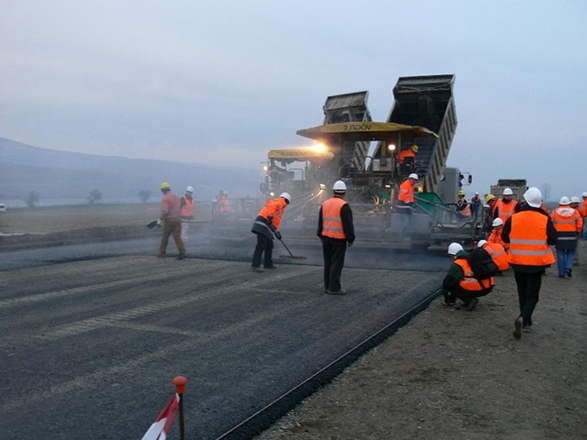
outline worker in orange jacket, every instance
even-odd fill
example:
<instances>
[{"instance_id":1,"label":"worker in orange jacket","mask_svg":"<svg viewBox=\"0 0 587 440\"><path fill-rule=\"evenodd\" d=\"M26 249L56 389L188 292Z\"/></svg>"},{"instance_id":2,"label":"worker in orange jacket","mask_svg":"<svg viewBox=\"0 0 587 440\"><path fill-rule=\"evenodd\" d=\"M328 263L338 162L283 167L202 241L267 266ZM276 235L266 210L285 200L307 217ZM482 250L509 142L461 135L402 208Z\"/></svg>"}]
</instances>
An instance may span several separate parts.
<instances>
[{"instance_id":1,"label":"worker in orange jacket","mask_svg":"<svg viewBox=\"0 0 587 440\"><path fill-rule=\"evenodd\" d=\"M252 270L256 272L263 272L260 266L263 255L263 264L265 269L275 269L276 267L272 260L273 236L281 240L281 235L279 228L284 208L290 203L291 197L288 193L284 192L278 198L271 200L267 200L258 215L253 225L251 232L257 235L257 244L255 248L252 260Z\"/></svg>"},{"instance_id":2,"label":"worker in orange jacket","mask_svg":"<svg viewBox=\"0 0 587 440\"><path fill-rule=\"evenodd\" d=\"M559 278L565 278L565 275L572 278L572 270L575 251L577 244L577 239L578 235L582 229L583 221L578 211L574 209L570 206L571 202L567 196L562 196L559 202L559 206L551 213L550 217L557 231L557 241L556 245L558 274Z\"/></svg>"},{"instance_id":3,"label":"worker in orange jacket","mask_svg":"<svg viewBox=\"0 0 587 440\"><path fill-rule=\"evenodd\" d=\"M582 193L582 199L580 207L580 212L584 220L582 233L581 234L581 238L585 240L586 238L587 240L587 222L584 222L587 217L587 192L583 192L585 193Z\"/></svg>"},{"instance_id":4,"label":"worker in orange jacket","mask_svg":"<svg viewBox=\"0 0 587 440\"><path fill-rule=\"evenodd\" d=\"M406 234L409 223L409 218L412 214L412 208L414 201L414 187L419 179L417 173L411 173L405 181L400 184L398 196L398 210L401 215L401 237L404 239L409 239Z\"/></svg>"},{"instance_id":5,"label":"worker in orange jacket","mask_svg":"<svg viewBox=\"0 0 587 440\"><path fill-rule=\"evenodd\" d=\"M333 197L322 204L319 214L317 234L320 238L322 242L324 262L324 289L325 293L333 295L343 295L347 292L341 289L341 276L347 247L352 246L355 239L352 211L348 203L344 200L347 189L346 184L340 180L333 184Z\"/></svg>"},{"instance_id":6,"label":"worker in orange jacket","mask_svg":"<svg viewBox=\"0 0 587 440\"><path fill-rule=\"evenodd\" d=\"M505 225L506 220L512 216L515 211L518 202L513 199L513 191L508 187L503 190L502 194L502 198L497 200L494 206L493 218L501 218Z\"/></svg>"},{"instance_id":7,"label":"worker in orange jacket","mask_svg":"<svg viewBox=\"0 0 587 440\"><path fill-rule=\"evenodd\" d=\"M504 243L510 243L510 264L514 271L518 294L520 314L514 322L515 329L513 334L516 339L520 339L523 332L530 332L532 324L532 314L538 302L543 272L555 261L550 245L557 244L557 232L551 219L541 208L542 202L542 193L537 187L531 187L523 194L526 204L522 207L507 220L503 228L501 236Z\"/></svg>"},{"instance_id":8,"label":"worker in orange jacket","mask_svg":"<svg viewBox=\"0 0 587 440\"><path fill-rule=\"evenodd\" d=\"M410 148L402 150L399 154L399 158L398 159L401 166L411 166L410 171L415 172L417 168L416 163L416 155L414 154L418 152L418 146L414 143Z\"/></svg>"},{"instance_id":9,"label":"worker in orange jacket","mask_svg":"<svg viewBox=\"0 0 587 440\"><path fill-rule=\"evenodd\" d=\"M487 239L487 242L494 243L498 244L504 247L505 251L509 253L509 244L503 242L501 238L501 233L503 228L504 222L499 218L493 219L492 225L493 229Z\"/></svg>"}]
</instances>

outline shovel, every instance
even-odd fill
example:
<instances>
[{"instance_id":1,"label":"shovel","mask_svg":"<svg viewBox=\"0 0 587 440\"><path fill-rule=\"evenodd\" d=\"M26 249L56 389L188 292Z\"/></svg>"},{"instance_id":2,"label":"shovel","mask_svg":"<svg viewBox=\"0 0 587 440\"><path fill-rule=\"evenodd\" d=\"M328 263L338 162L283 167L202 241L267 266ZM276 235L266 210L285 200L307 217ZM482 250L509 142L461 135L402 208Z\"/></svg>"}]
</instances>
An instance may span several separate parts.
<instances>
[{"instance_id":1,"label":"shovel","mask_svg":"<svg viewBox=\"0 0 587 440\"><path fill-rule=\"evenodd\" d=\"M154 220L156 221L151 222L145 226L148 227L146 228L152 229L157 226L158 222L158 220Z\"/></svg>"},{"instance_id":2,"label":"shovel","mask_svg":"<svg viewBox=\"0 0 587 440\"><path fill-rule=\"evenodd\" d=\"M278 257L283 258L297 259L304 260L308 258L304 256L294 256L286 245L281 238L277 234L277 230L276 232L272 225L271 229L276 237L283 245L289 254L290 255L281 255Z\"/></svg>"}]
</instances>

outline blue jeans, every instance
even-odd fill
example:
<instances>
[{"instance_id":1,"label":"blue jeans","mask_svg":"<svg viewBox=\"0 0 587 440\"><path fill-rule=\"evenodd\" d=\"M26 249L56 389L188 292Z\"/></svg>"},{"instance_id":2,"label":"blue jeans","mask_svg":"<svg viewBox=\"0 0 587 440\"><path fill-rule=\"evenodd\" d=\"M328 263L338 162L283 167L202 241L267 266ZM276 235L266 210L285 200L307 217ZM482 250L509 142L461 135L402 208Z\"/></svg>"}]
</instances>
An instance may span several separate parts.
<instances>
[{"instance_id":1,"label":"blue jeans","mask_svg":"<svg viewBox=\"0 0 587 440\"><path fill-rule=\"evenodd\" d=\"M557 259L558 275L561 276L565 276L565 270L572 270L575 251L575 249L562 249L556 248L557 255Z\"/></svg>"}]
</instances>

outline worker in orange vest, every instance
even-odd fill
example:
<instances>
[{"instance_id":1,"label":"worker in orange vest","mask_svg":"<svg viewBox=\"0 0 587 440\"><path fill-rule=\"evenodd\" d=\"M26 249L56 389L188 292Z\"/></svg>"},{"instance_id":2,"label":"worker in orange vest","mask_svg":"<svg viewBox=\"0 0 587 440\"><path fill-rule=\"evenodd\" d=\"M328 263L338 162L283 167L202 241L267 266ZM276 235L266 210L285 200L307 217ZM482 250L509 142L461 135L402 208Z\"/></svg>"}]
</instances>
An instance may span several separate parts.
<instances>
[{"instance_id":1,"label":"worker in orange vest","mask_svg":"<svg viewBox=\"0 0 587 440\"><path fill-rule=\"evenodd\" d=\"M180 201L179 197L171 193L170 185L166 182L162 182L160 188L163 195L161 201L161 210L158 222L159 227L164 221L161 240L158 255L159 258L165 258L166 254L166 249L168 244L169 236L172 235L179 253L177 260L182 260L185 256L185 249L183 241L181 237L181 214Z\"/></svg>"},{"instance_id":2,"label":"worker in orange vest","mask_svg":"<svg viewBox=\"0 0 587 440\"><path fill-rule=\"evenodd\" d=\"M182 222L181 231L181 237L184 242L188 241L188 234L189 224L188 222L194 219L194 201L192 196L195 189L191 186L188 186L184 195L180 199L181 218Z\"/></svg>"},{"instance_id":3,"label":"worker in orange vest","mask_svg":"<svg viewBox=\"0 0 587 440\"><path fill-rule=\"evenodd\" d=\"M465 191L461 189L458 193L458 199L456 203L456 206L457 212L462 219L471 217L471 212L470 207L468 202L465 198Z\"/></svg>"},{"instance_id":4,"label":"worker in orange vest","mask_svg":"<svg viewBox=\"0 0 587 440\"><path fill-rule=\"evenodd\" d=\"M324 264L324 289L325 293L333 295L343 295L347 293L345 290L341 290L341 275L344 264L344 260L347 247L351 247L355 239L352 211L348 203L344 200L347 190L346 184L340 180L334 183L333 188L333 197L322 204L319 214L317 234L322 241Z\"/></svg>"},{"instance_id":5,"label":"worker in orange vest","mask_svg":"<svg viewBox=\"0 0 587 440\"><path fill-rule=\"evenodd\" d=\"M570 198L570 207L577 211L582 221L584 226L585 221L581 206L581 202L578 196L574 196ZM576 241L577 243L575 247L575 251L573 261L573 266L580 266L579 255L580 254L578 245L582 235L583 227L581 229L578 233L576 237Z\"/></svg>"},{"instance_id":6,"label":"worker in orange vest","mask_svg":"<svg viewBox=\"0 0 587 440\"><path fill-rule=\"evenodd\" d=\"M229 199L228 198L228 191L224 190L222 190L218 202L218 212L220 216L227 215L225 214L230 214L232 211Z\"/></svg>"},{"instance_id":7,"label":"worker in orange vest","mask_svg":"<svg viewBox=\"0 0 587 440\"><path fill-rule=\"evenodd\" d=\"M418 146L414 143L410 148L402 150L399 154L399 161L400 165L404 166L411 166L410 171L415 172L417 168L416 165L416 154L418 150Z\"/></svg>"},{"instance_id":8,"label":"worker in orange vest","mask_svg":"<svg viewBox=\"0 0 587 440\"><path fill-rule=\"evenodd\" d=\"M559 206L551 213L550 217L557 231L557 240L556 244L558 276L565 279L565 275L572 278L572 270L575 251L577 244L577 237L581 230L583 225L583 221L578 211L574 209L570 206L571 203L569 197L563 196L559 202Z\"/></svg>"},{"instance_id":9,"label":"worker in orange vest","mask_svg":"<svg viewBox=\"0 0 587 440\"><path fill-rule=\"evenodd\" d=\"M487 241L485 240L480 240L476 246L484 250L489 254L499 270L499 274L509 268L509 258L508 254L505 249L501 244Z\"/></svg>"},{"instance_id":10,"label":"worker in orange vest","mask_svg":"<svg viewBox=\"0 0 587 440\"><path fill-rule=\"evenodd\" d=\"M583 192L585 193L582 193L582 199L580 208L580 212L583 218L584 222L583 229L581 234L581 238L585 240L586 238L587 240L587 222L584 221L587 217L587 192Z\"/></svg>"},{"instance_id":11,"label":"worker in orange vest","mask_svg":"<svg viewBox=\"0 0 587 440\"><path fill-rule=\"evenodd\" d=\"M497 200L494 207L493 218L501 218L505 225L506 220L512 216L518 203L517 201L513 200L513 191L508 187L503 190L502 194L502 198Z\"/></svg>"},{"instance_id":12,"label":"worker in orange vest","mask_svg":"<svg viewBox=\"0 0 587 440\"><path fill-rule=\"evenodd\" d=\"M414 186L419 179L417 173L411 173L405 181L400 184L398 196L398 210L401 215L401 238L406 239L410 239L406 234L409 223L409 218L412 214L412 208L414 201Z\"/></svg>"},{"instance_id":13,"label":"worker in orange vest","mask_svg":"<svg viewBox=\"0 0 587 440\"><path fill-rule=\"evenodd\" d=\"M505 251L509 253L509 244L505 243L501 240L501 233L503 228L504 222L499 218L493 219L492 225L493 229L487 239L487 242L494 243L498 244L504 247Z\"/></svg>"},{"instance_id":14,"label":"worker in orange vest","mask_svg":"<svg viewBox=\"0 0 587 440\"><path fill-rule=\"evenodd\" d=\"M471 312L479 302L478 297L486 295L491 291L494 285L494 281L493 277L482 280L477 280L474 276L473 272L467 260L467 254L459 243L453 242L448 246L448 254L453 260L448 272L443 281L441 293L444 295L446 305L451 306L455 304L457 297L463 302L460 308Z\"/></svg>"},{"instance_id":15,"label":"worker in orange vest","mask_svg":"<svg viewBox=\"0 0 587 440\"><path fill-rule=\"evenodd\" d=\"M523 331L529 333L532 325L532 314L539 299L539 294L543 273L555 260L550 246L557 244L557 232L551 219L541 208L542 202L542 193L537 187L531 187L523 195L526 202L526 206L521 207L519 212L513 214L506 222L503 228L501 237L504 243L510 243L510 264L514 270L518 293L520 314L514 323L515 329L513 334L516 339L520 339Z\"/></svg>"},{"instance_id":16,"label":"worker in orange vest","mask_svg":"<svg viewBox=\"0 0 587 440\"><path fill-rule=\"evenodd\" d=\"M264 254L263 263L265 269L275 269L276 267L272 260L273 236L281 240L281 235L279 228L284 208L290 203L291 197L288 193L284 192L278 198L271 200L267 200L258 215L253 225L251 232L257 235L257 244L255 248L252 260L252 270L256 272L263 272L260 266Z\"/></svg>"}]
</instances>

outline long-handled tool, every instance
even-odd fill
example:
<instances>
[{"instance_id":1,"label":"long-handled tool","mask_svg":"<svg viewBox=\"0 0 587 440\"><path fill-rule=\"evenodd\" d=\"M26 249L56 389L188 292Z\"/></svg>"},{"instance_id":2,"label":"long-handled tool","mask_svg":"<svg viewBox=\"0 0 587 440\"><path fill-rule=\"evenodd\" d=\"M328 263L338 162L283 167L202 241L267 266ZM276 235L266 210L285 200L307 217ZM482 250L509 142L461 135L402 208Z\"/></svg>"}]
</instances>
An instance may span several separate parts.
<instances>
[{"instance_id":1,"label":"long-handled tool","mask_svg":"<svg viewBox=\"0 0 587 440\"><path fill-rule=\"evenodd\" d=\"M271 224L270 227L275 236L283 245L287 251L288 251L289 255L281 255L278 257L283 258L299 259L304 260L308 258L304 256L294 256L286 245L283 241L280 232L279 234Z\"/></svg>"},{"instance_id":2,"label":"long-handled tool","mask_svg":"<svg viewBox=\"0 0 587 440\"><path fill-rule=\"evenodd\" d=\"M209 221L205 220L181 220L182 223L192 223L196 224L209 223ZM160 221L156 220L146 225L147 228L152 229L156 227Z\"/></svg>"}]
</instances>

